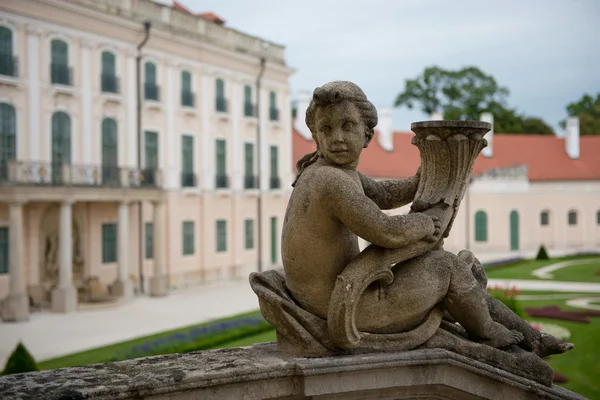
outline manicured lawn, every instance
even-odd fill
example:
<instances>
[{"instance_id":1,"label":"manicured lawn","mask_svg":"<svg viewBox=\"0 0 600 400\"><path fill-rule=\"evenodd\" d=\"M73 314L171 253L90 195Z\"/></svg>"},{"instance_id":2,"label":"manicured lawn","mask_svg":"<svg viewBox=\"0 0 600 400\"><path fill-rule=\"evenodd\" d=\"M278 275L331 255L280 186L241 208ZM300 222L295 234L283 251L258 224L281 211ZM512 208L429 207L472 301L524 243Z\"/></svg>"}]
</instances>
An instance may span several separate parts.
<instances>
[{"instance_id":1,"label":"manicured lawn","mask_svg":"<svg viewBox=\"0 0 600 400\"><path fill-rule=\"evenodd\" d=\"M265 332L265 325L270 328L258 310L256 311L237 315L147 336L141 337L107 346L93 349L38 362L39 369L52 369L127 359L160 354L166 354L185 351L195 347L208 348L219 347L230 338L253 335L257 332ZM221 336L224 340L219 341Z\"/></svg>"},{"instance_id":2,"label":"manicured lawn","mask_svg":"<svg viewBox=\"0 0 600 400\"><path fill-rule=\"evenodd\" d=\"M258 343L272 342L276 342L276 334L274 329L244 338L228 342L218 347L219 348L228 348L248 346Z\"/></svg>"},{"instance_id":3,"label":"manicured lawn","mask_svg":"<svg viewBox=\"0 0 600 400\"><path fill-rule=\"evenodd\" d=\"M565 376L569 381L561 386L591 399L600 399L600 381L598 377L600 370L600 317L589 317L589 324L546 318L528 318L527 319L555 324L568 329L571 333L570 341L575 344L575 348L565 354L554 356L547 360L555 371ZM583 310L566 306L566 300L522 300L523 306L534 308L555 305L559 306L564 310ZM527 292L527 295L543 294L541 293ZM583 297L594 295L579 294Z\"/></svg>"},{"instance_id":4,"label":"manicured lawn","mask_svg":"<svg viewBox=\"0 0 600 400\"><path fill-rule=\"evenodd\" d=\"M587 259L598 258L598 264L585 264L568 267L553 272L554 276L554 280L558 280L578 282L591 282L595 281L600 282L600 277L594 274L600 267L600 255L587 255L583 256L573 256L569 257L555 258L548 260L526 260L510 266L490 268L485 271L489 279L520 279L535 280L540 279L530 273L534 270L545 266L564 261Z\"/></svg>"}]
</instances>

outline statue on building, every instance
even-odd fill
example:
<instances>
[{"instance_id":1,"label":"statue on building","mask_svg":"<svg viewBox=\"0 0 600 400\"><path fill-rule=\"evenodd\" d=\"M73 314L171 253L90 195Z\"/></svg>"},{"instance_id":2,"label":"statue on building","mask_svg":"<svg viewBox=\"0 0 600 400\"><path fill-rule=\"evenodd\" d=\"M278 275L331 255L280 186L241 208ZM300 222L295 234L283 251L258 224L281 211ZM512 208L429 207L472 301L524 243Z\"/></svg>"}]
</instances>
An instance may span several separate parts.
<instances>
[{"instance_id":1,"label":"statue on building","mask_svg":"<svg viewBox=\"0 0 600 400\"><path fill-rule=\"evenodd\" d=\"M570 350L574 345L539 332L486 292L487 279L481 264L470 251L462 251L457 255L443 250L443 239L448 236L465 192L475 159L486 143L483 137L492 125L477 121L430 121L411 124L415 135L412 142L421 152L421 166L413 177L403 180L374 181L357 171L360 154L372 139L377 121L377 110L359 87L349 82L331 82L315 90L306 114L306 120L317 146L316 151L303 157L297 164L298 173L285 217L282 235L282 255L284 272L274 270L250 274L250 284L257 295L264 318L276 328L279 349L299 356L319 356L383 350L410 350L419 348L440 347L499 364L511 363L548 385L553 371L540 358ZM400 207L410 203L411 213L400 216L388 216L381 211ZM358 236L373 244L361 252L358 245Z\"/></svg>"}]
</instances>

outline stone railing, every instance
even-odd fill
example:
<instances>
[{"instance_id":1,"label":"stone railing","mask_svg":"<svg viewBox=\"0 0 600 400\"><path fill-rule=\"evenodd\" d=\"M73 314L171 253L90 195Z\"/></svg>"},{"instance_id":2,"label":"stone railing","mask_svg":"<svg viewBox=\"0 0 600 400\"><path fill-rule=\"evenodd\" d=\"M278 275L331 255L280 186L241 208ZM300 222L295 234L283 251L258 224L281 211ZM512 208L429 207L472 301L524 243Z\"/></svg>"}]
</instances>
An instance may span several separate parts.
<instances>
[{"instance_id":1,"label":"stone railing","mask_svg":"<svg viewBox=\"0 0 600 400\"><path fill-rule=\"evenodd\" d=\"M309 359L287 357L278 352L274 344L262 344L244 348L226 349L169 355L0 377L0 394L7 399L157 399L331 399L401 399L416 398L441 399L585 399L560 387L544 385L478 361L441 349L434 349L364 354Z\"/></svg>"},{"instance_id":2,"label":"stone railing","mask_svg":"<svg viewBox=\"0 0 600 400\"><path fill-rule=\"evenodd\" d=\"M141 170L136 168L95 165L85 165L31 161L9 160L4 166L0 165L0 185L24 185L102 187L130 187L161 188L163 184L162 171L150 168Z\"/></svg>"},{"instance_id":3,"label":"stone railing","mask_svg":"<svg viewBox=\"0 0 600 400\"><path fill-rule=\"evenodd\" d=\"M196 15L190 14L163 4L156 3L151 0L68 0L69 2L79 4L105 12L142 20L150 20L154 23L162 23L172 29L191 34L202 40L210 42L231 50L263 57L271 61L285 65L284 50L283 46L245 34L234 29L221 26Z\"/></svg>"}]
</instances>

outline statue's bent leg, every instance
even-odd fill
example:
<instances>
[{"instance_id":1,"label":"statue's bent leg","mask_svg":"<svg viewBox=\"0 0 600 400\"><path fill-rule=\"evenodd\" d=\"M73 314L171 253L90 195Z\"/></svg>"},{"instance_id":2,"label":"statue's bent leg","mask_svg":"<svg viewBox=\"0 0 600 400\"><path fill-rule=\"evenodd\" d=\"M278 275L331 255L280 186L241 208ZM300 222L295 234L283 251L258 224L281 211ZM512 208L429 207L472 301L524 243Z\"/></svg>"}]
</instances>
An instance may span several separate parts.
<instances>
[{"instance_id":1,"label":"statue's bent leg","mask_svg":"<svg viewBox=\"0 0 600 400\"><path fill-rule=\"evenodd\" d=\"M449 263L451 270L451 277L448 292L443 302L444 306L451 314L465 329L472 338L494 347L501 348L516 344L523 340L523 334L515 330L511 330L492 319L488 306L488 295L476 278L471 270L475 260L472 253L465 251L456 256L446 252L448 258L453 258L454 262Z\"/></svg>"}]
</instances>

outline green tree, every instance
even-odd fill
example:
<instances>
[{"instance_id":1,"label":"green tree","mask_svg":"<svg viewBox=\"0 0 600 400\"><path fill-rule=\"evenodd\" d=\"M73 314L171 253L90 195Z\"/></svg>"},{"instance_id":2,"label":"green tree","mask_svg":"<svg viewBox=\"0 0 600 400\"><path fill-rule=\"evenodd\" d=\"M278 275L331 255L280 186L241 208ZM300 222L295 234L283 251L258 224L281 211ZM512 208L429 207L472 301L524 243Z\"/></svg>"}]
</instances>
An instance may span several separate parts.
<instances>
[{"instance_id":1,"label":"green tree","mask_svg":"<svg viewBox=\"0 0 600 400\"><path fill-rule=\"evenodd\" d=\"M2 375L5 375L21 373L36 371L40 370L39 369L33 357L32 356L21 342L19 342L16 348L11 354L8 359L6 363L5 368L2 372Z\"/></svg>"},{"instance_id":2,"label":"green tree","mask_svg":"<svg viewBox=\"0 0 600 400\"><path fill-rule=\"evenodd\" d=\"M418 104L423 112L430 114L435 111L442 112L445 119L456 120L479 120L481 112L491 112L494 116L495 132L522 134L523 133L554 134L552 128L539 118L525 117L507 106L506 102L509 92L508 88L499 85L493 76L486 74L479 69L473 66L466 67L457 71L446 70L436 66L432 66L425 69L421 75L414 79L406 79L404 91L397 96L394 104L396 107L405 106L411 109Z\"/></svg>"},{"instance_id":3,"label":"green tree","mask_svg":"<svg viewBox=\"0 0 600 400\"><path fill-rule=\"evenodd\" d=\"M566 107L567 112L570 117L575 116L579 117L580 129L580 135L600 135L600 93L597 93L595 100L590 94L584 94L582 98L577 102L570 103ZM566 121L564 120L559 123L564 129L565 127Z\"/></svg>"}]
</instances>

